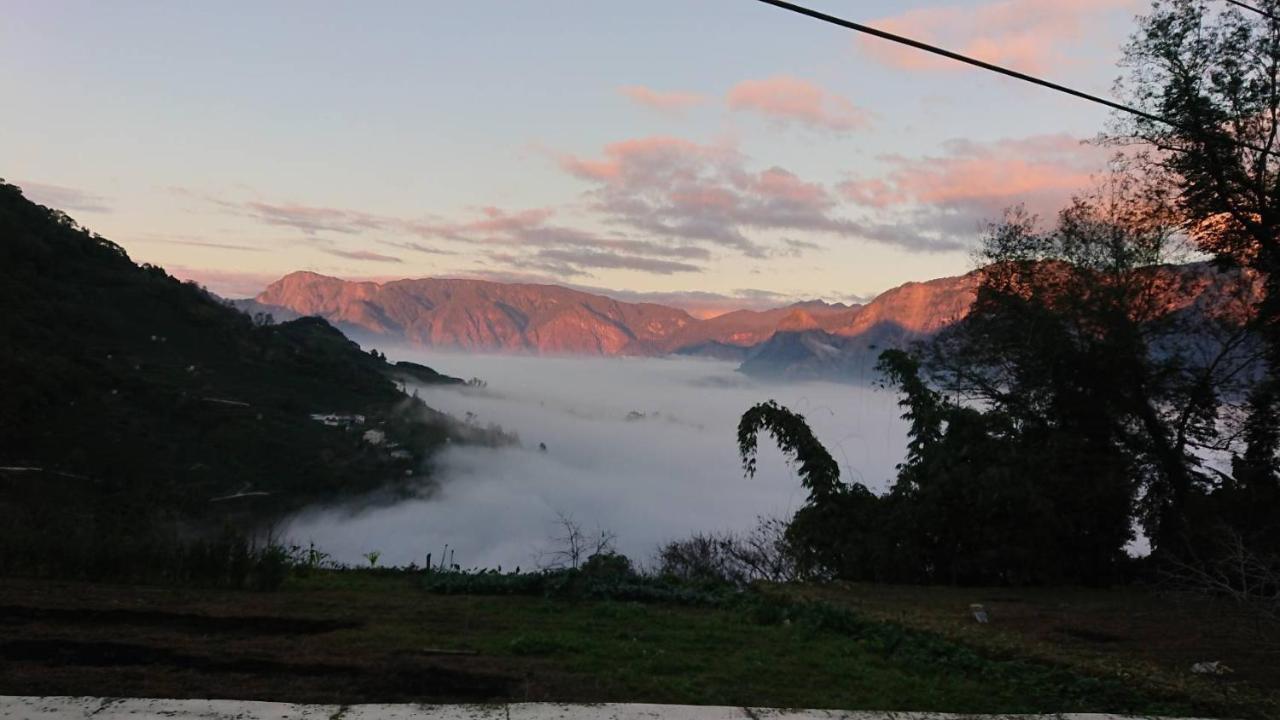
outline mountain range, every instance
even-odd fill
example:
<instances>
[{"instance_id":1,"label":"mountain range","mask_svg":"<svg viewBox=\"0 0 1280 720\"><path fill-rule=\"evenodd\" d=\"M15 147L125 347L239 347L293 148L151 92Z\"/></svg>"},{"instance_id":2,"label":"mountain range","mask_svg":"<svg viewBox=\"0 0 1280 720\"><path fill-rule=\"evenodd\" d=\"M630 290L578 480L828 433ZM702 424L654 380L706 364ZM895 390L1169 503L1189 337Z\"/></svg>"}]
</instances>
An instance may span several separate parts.
<instances>
[{"instance_id":1,"label":"mountain range","mask_svg":"<svg viewBox=\"0 0 1280 720\"><path fill-rule=\"evenodd\" d=\"M467 279L424 278L384 282L350 281L309 272L294 272L278 280L253 299L237 302L246 311L270 313L278 319L306 315L321 316L358 340L382 344L405 342L419 346L480 352L614 356L702 355L738 361L749 374L793 377L855 377L865 369L868 351L932 334L965 316L978 277L974 274L903 285L882 294L863 306L810 301L762 311L738 310L707 319L696 318L682 309L651 303L631 303L555 285L519 284Z\"/></svg>"},{"instance_id":2,"label":"mountain range","mask_svg":"<svg viewBox=\"0 0 1280 720\"><path fill-rule=\"evenodd\" d=\"M908 283L884 292L867 303L850 305L808 301L762 311L738 310L707 319L696 318L682 309L651 303L630 303L561 286L440 278L409 279L386 282L350 281L309 272L294 272L273 283L255 298L237 302L242 309L287 318L305 314L324 317L355 339L381 346L401 342L427 347L491 353L658 356L677 355L709 356L738 362L744 374L763 377L868 381L880 351L933 335L966 317L975 296L980 270L965 275ZM1239 283L1206 263L1159 266L1158 290L1170 310L1212 302L1221 290Z\"/></svg>"}]
</instances>

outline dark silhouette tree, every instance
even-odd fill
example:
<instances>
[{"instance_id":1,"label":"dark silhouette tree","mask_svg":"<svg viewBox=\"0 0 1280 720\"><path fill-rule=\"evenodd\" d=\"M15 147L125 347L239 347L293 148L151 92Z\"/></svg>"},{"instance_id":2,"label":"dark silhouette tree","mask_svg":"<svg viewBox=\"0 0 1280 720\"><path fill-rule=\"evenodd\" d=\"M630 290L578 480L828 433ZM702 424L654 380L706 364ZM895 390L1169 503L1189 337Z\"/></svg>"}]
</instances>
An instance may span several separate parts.
<instances>
[{"instance_id":1,"label":"dark silhouette tree","mask_svg":"<svg viewBox=\"0 0 1280 720\"><path fill-rule=\"evenodd\" d=\"M878 365L887 385L899 391L910 434L907 455L890 490L883 498L838 481L838 468L799 416L770 402L746 414L738 432L745 465L751 472L759 429L769 429L784 451L798 460L810 501L793 522L794 542L838 576L954 583L1075 581L1099 583L1115 580L1141 497L1141 518L1160 547L1185 542L1188 506L1212 488L1208 471L1201 467L1196 450L1217 441L1222 399L1249 359L1238 314L1222 310L1238 302L1239 276L1200 266L1173 267L1161 264L1181 254L1166 197L1118 163L1096 192L1076 200L1049 230L1018 208L990 228L977 255L982 267L974 305L965 320L911 351L886 350Z\"/></svg>"},{"instance_id":2,"label":"dark silhouette tree","mask_svg":"<svg viewBox=\"0 0 1280 720\"><path fill-rule=\"evenodd\" d=\"M1259 275L1264 290L1254 309L1255 328L1267 348L1267 374L1252 390L1238 475L1253 483L1277 484L1280 446L1280 157L1276 154L1280 123L1280 19L1280 0L1257 0L1258 13L1198 0L1157 0L1127 45L1123 64L1128 74L1117 86L1130 103L1173 124L1132 116L1119 116L1109 134L1112 141L1144 147L1151 177L1162 179L1174 188L1183 226L1199 248L1224 264L1247 268Z\"/></svg>"},{"instance_id":3,"label":"dark silhouette tree","mask_svg":"<svg viewBox=\"0 0 1280 720\"><path fill-rule=\"evenodd\" d=\"M826 449L815 436L803 416L779 405L776 401L771 400L753 407L742 416L738 429L738 443L744 471L749 476L754 476L756 469L758 436L761 431L767 431L786 455L799 463L799 473L802 485L809 491L809 503L816 504L835 496L845 489L839 478L839 467Z\"/></svg>"}]
</instances>

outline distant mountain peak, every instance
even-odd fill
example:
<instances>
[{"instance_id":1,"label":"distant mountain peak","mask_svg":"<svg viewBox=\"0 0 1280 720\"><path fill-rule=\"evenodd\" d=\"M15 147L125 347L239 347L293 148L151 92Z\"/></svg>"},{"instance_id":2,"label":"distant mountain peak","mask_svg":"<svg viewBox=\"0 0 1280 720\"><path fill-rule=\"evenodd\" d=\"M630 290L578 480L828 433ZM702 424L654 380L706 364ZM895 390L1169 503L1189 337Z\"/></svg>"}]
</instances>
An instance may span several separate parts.
<instances>
[{"instance_id":1,"label":"distant mountain peak","mask_svg":"<svg viewBox=\"0 0 1280 720\"><path fill-rule=\"evenodd\" d=\"M817 321L811 314L800 308L792 306L796 308L789 313L777 324L776 331L796 331L816 329L820 327Z\"/></svg>"},{"instance_id":2,"label":"distant mountain peak","mask_svg":"<svg viewBox=\"0 0 1280 720\"><path fill-rule=\"evenodd\" d=\"M800 301L787 306L789 308L799 308L809 310L818 310L843 311L853 309L860 306L857 304L835 303L829 303L820 299Z\"/></svg>"}]
</instances>

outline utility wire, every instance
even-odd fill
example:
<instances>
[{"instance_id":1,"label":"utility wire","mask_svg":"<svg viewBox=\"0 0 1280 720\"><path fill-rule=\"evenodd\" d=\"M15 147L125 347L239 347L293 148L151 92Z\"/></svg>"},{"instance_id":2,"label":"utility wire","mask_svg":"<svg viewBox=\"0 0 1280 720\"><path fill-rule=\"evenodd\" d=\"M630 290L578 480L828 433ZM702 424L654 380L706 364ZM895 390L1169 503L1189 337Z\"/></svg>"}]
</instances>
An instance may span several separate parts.
<instances>
[{"instance_id":1,"label":"utility wire","mask_svg":"<svg viewBox=\"0 0 1280 720\"><path fill-rule=\"evenodd\" d=\"M1251 11L1275 21L1280 21L1280 16L1256 6L1239 0L1224 0L1225 2L1247 10Z\"/></svg>"},{"instance_id":2,"label":"utility wire","mask_svg":"<svg viewBox=\"0 0 1280 720\"><path fill-rule=\"evenodd\" d=\"M1078 90L1015 70L997 65L903 36L817 11L783 0L757 0L760 2L828 23L873 36L1040 86L1194 134L1198 134L1202 130L1112 100ZM1234 139L1221 138L1227 142L1268 155L1271 151L1253 144Z\"/></svg>"}]
</instances>

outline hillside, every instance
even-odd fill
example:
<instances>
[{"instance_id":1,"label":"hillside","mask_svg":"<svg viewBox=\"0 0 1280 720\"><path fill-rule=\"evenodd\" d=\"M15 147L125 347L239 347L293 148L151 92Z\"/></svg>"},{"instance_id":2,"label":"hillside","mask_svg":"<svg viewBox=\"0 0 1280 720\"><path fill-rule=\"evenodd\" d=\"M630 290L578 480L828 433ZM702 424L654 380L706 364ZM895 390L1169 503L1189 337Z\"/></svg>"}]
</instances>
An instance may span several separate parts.
<instances>
[{"instance_id":1,"label":"hillside","mask_svg":"<svg viewBox=\"0 0 1280 720\"><path fill-rule=\"evenodd\" d=\"M668 352L695 354L695 349L703 345L722 345L738 348L742 358L754 347L767 340L780 330L793 330L807 328L833 329L851 321L861 307L857 305L829 304L817 300L763 311L739 310L689 324L682 328L663 344Z\"/></svg>"},{"instance_id":2,"label":"hillside","mask_svg":"<svg viewBox=\"0 0 1280 720\"><path fill-rule=\"evenodd\" d=\"M180 283L158 267L135 265L118 245L83 229L65 215L27 201L18 188L0 182L0 346L0 374L7 382L0 406L0 525L9 525L0 541L44 542L54 527L89 536L147 526L147 519L223 517L229 509L267 516L315 500L362 492L419 474L432 448L467 430L398 391L393 378L407 374L432 380L435 372L423 367L395 367L362 350L321 318L304 318L277 325L261 325L192 284ZM364 428L380 428L406 451L394 455L362 439ZM364 422L349 428L328 426L311 418L311 414L363 414ZM14 547L0 547L11 559ZM438 382L460 382L440 375Z\"/></svg>"},{"instance_id":3,"label":"hillside","mask_svg":"<svg viewBox=\"0 0 1280 720\"><path fill-rule=\"evenodd\" d=\"M880 352L888 348L901 347L947 328L965 317L974 299L979 277L976 272L961 276L909 283L887 291L841 319L840 324L779 329L777 333L745 355L741 371L759 377L780 377L790 379L833 379L864 382L874 380L876 360Z\"/></svg>"},{"instance_id":4,"label":"hillside","mask_svg":"<svg viewBox=\"0 0 1280 720\"><path fill-rule=\"evenodd\" d=\"M384 283L351 282L307 272L295 272L275 282L255 299L261 306L282 307L302 315L319 315L342 327L422 345L490 352L530 352L540 354L646 355L660 354L662 341L695 320L684 311L653 304L626 303L557 286L500 283L475 280L443 279L402 280Z\"/></svg>"}]
</instances>

